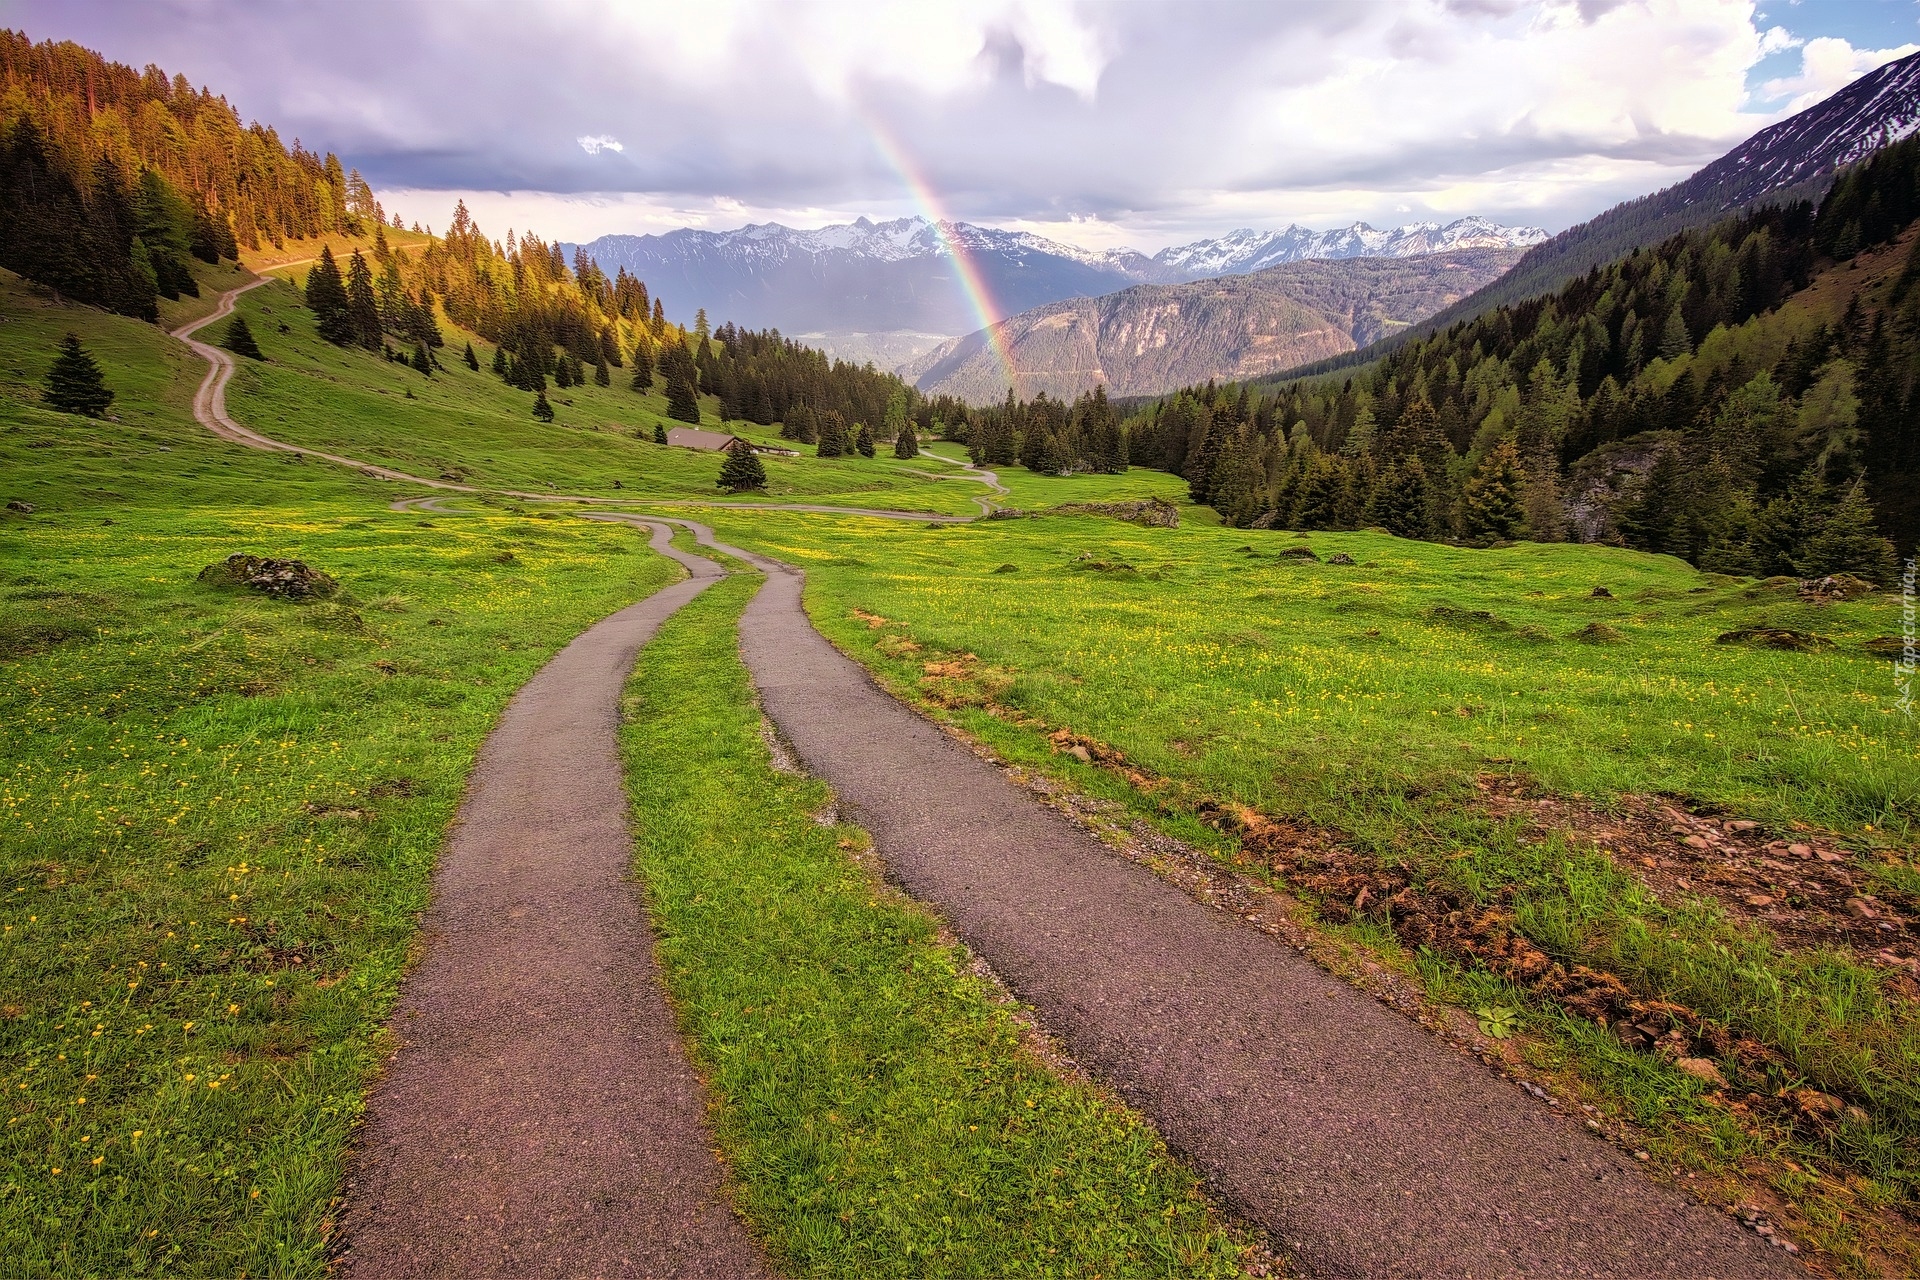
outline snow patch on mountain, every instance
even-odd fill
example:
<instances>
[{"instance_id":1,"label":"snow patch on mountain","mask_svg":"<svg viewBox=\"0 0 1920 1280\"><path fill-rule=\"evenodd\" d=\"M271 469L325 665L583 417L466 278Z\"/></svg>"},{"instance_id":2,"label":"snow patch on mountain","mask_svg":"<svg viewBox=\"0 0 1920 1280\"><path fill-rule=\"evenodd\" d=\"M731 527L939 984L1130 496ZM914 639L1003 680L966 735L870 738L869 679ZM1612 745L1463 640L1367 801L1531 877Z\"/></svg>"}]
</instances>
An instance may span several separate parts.
<instances>
[{"instance_id":1,"label":"snow patch on mountain","mask_svg":"<svg viewBox=\"0 0 1920 1280\"><path fill-rule=\"evenodd\" d=\"M1151 261L1190 279L1251 272L1289 261L1367 257L1403 257L1480 248L1526 248L1545 241L1548 233L1538 227L1506 227L1475 215L1446 224L1423 222L1390 229L1377 229L1361 221L1348 227L1318 232L1293 224L1280 231L1262 233L1249 229L1237 230L1225 236L1161 250Z\"/></svg>"}]
</instances>

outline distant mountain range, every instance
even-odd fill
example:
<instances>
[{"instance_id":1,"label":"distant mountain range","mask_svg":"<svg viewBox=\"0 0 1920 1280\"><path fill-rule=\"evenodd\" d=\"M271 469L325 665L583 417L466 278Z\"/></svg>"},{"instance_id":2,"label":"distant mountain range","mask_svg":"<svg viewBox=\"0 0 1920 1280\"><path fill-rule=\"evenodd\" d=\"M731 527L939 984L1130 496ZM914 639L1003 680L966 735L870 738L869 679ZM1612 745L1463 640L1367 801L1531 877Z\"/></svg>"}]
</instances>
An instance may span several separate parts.
<instances>
[{"instance_id":1,"label":"distant mountain range","mask_svg":"<svg viewBox=\"0 0 1920 1280\"><path fill-rule=\"evenodd\" d=\"M1822 101L1762 131L1676 185L1616 206L1533 247L1511 272L1478 293L1431 317L1407 336L1425 335L1498 306L1553 292L1571 278L1689 228L1708 225L1730 213L1764 203L1820 199L1838 169L1920 130L1920 56L1918 52L1869 72ZM1375 354L1364 352L1334 360L1337 367Z\"/></svg>"},{"instance_id":2,"label":"distant mountain range","mask_svg":"<svg viewBox=\"0 0 1920 1280\"><path fill-rule=\"evenodd\" d=\"M767 222L724 232L685 229L647 236L608 235L581 246L607 270L623 267L643 279L680 316L703 306L714 320L813 335L905 333L962 334L979 328L980 318L962 289L953 256L955 246L977 266L993 304L1005 315L1072 297L1096 296L1141 283L1176 283L1247 272L1297 260L1406 256L1459 249L1524 248L1547 239L1539 228L1509 228L1475 217L1379 230L1364 223L1321 233L1296 226L1265 234L1247 229L1146 255L1129 250L1092 251L1027 233L912 217L877 223L866 219L805 231Z\"/></svg>"},{"instance_id":3,"label":"distant mountain range","mask_svg":"<svg viewBox=\"0 0 1920 1280\"><path fill-rule=\"evenodd\" d=\"M1254 272L1171 285L1140 285L1100 297L1063 300L1035 308L994 325L1016 371L1017 392L1024 397L1040 392L1065 399L1104 384L1115 396L1157 394L1214 377L1242 381L1357 348L1433 313L1507 271L1522 254L1516 248L1470 248L1415 256L1290 261ZM945 344L899 370L926 394L948 394L974 404L999 400L1008 388L1005 372L982 330Z\"/></svg>"}]
</instances>

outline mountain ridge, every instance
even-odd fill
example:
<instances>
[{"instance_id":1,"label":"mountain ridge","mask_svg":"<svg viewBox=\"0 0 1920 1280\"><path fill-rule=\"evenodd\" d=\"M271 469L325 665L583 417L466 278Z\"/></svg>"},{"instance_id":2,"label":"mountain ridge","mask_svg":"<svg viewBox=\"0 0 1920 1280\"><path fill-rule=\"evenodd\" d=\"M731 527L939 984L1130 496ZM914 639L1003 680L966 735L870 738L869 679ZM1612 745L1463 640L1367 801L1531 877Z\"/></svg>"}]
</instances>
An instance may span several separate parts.
<instances>
[{"instance_id":1,"label":"mountain ridge","mask_svg":"<svg viewBox=\"0 0 1920 1280\"><path fill-rule=\"evenodd\" d=\"M1547 238L1539 227L1506 227L1478 216L1378 230L1363 222L1318 233L1294 224L1272 233L1243 230L1162 250L1151 257L1131 249L1092 250L1029 233L915 216L878 222L866 218L805 230L770 221L719 232L688 228L646 235L610 234L563 250L582 249L602 265L642 275L683 309L702 307L750 327L809 333L904 332L963 334L980 328L982 317L963 289L952 254L956 245L972 260L1001 319L1065 298L1103 295L1138 283L1176 284L1312 258L1405 257L1447 249L1524 248Z\"/></svg>"}]
</instances>

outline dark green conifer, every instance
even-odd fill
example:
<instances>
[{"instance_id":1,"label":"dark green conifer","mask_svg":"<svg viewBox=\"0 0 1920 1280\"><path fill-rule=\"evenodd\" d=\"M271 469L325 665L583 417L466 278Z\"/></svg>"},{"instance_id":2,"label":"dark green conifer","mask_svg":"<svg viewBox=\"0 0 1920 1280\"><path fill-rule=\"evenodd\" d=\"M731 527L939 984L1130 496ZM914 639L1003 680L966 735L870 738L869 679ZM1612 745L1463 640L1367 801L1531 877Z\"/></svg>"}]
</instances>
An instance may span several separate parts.
<instances>
[{"instance_id":1,"label":"dark green conifer","mask_svg":"<svg viewBox=\"0 0 1920 1280\"><path fill-rule=\"evenodd\" d=\"M1804 554L1794 562L1800 576L1811 578L1843 573L1853 574L1879 586L1891 586L1899 576L1894 545L1878 533L1862 479L1856 479L1847 489L1822 526L1808 542Z\"/></svg>"},{"instance_id":2,"label":"dark green conifer","mask_svg":"<svg viewBox=\"0 0 1920 1280\"><path fill-rule=\"evenodd\" d=\"M370 351L378 351L382 344L382 324L371 271L360 251L356 247L351 256L345 279L348 314L350 319L354 343Z\"/></svg>"},{"instance_id":3,"label":"dark green conifer","mask_svg":"<svg viewBox=\"0 0 1920 1280\"><path fill-rule=\"evenodd\" d=\"M48 404L55 411L99 418L115 398L115 393L105 387L102 372L92 356L81 345L76 334L68 333L61 341L59 353L49 370L45 383L45 397Z\"/></svg>"},{"instance_id":4,"label":"dark green conifer","mask_svg":"<svg viewBox=\"0 0 1920 1280\"><path fill-rule=\"evenodd\" d=\"M864 423L859 425L855 441L855 448L859 455L866 458L873 458L876 454L876 445L871 429Z\"/></svg>"},{"instance_id":5,"label":"dark green conifer","mask_svg":"<svg viewBox=\"0 0 1920 1280\"><path fill-rule=\"evenodd\" d=\"M700 411L697 394L694 387L692 361L683 347L676 344L663 351L663 371L666 381L667 417L697 425L700 421Z\"/></svg>"},{"instance_id":6,"label":"dark green conifer","mask_svg":"<svg viewBox=\"0 0 1920 1280\"><path fill-rule=\"evenodd\" d=\"M727 448L717 485L735 493L766 488L767 479L764 467L756 452L747 444L740 442Z\"/></svg>"},{"instance_id":7,"label":"dark green conifer","mask_svg":"<svg viewBox=\"0 0 1920 1280\"><path fill-rule=\"evenodd\" d=\"M653 362L650 350L644 346L637 346L633 354L633 370L630 385L635 392L644 393L650 390L653 384Z\"/></svg>"},{"instance_id":8,"label":"dark green conifer","mask_svg":"<svg viewBox=\"0 0 1920 1280\"><path fill-rule=\"evenodd\" d=\"M356 337L356 329L349 314L347 293L337 264L329 246L323 246L320 257L308 274L305 289L306 304L315 316L320 337L329 343L342 346L352 345Z\"/></svg>"},{"instance_id":9,"label":"dark green conifer","mask_svg":"<svg viewBox=\"0 0 1920 1280\"><path fill-rule=\"evenodd\" d=\"M508 378L510 374L507 358L504 348L496 347L492 359L490 367L493 373L504 378Z\"/></svg>"},{"instance_id":10,"label":"dark green conifer","mask_svg":"<svg viewBox=\"0 0 1920 1280\"><path fill-rule=\"evenodd\" d=\"M1518 537L1524 526L1524 510L1521 493L1523 481L1519 456L1514 441L1505 439L1487 455L1463 488L1462 532L1470 540L1506 540Z\"/></svg>"},{"instance_id":11,"label":"dark green conifer","mask_svg":"<svg viewBox=\"0 0 1920 1280\"><path fill-rule=\"evenodd\" d=\"M574 385L571 366L568 360L562 358L557 363L555 371L555 385L562 389L568 389Z\"/></svg>"},{"instance_id":12,"label":"dark green conifer","mask_svg":"<svg viewBox=\"0 0 1920 1280\"><path fill-rule=\"evenodd\" d=\"M478 371L480 367L477 357L470 342L464 345L463 361L471 371Z\"/></svg>"},{"instance_id":13,"label":"dark green conifer","mask_svg":"<svg viewBox=\"0 0 1920 1280\"><path fill-rule=\"evenodd\" d=\"M221 345L238 355L255 360L265 360L264 356L244 316L235 312L225 329Z\"/></svg>"},{"instance_id":14,"label":"dark green conifer","mask_svg":"<svg viewBox=\"0 0 1920 1280\"><path fill-rule=\"evenodd\" d=\"M430 377L432 373L432 363L428 352L424 343L416 343L409 363L416 371Z\"/></svg>"},{"instance_id":15,"label":"dark green conifer","mask_svg":"<svg viewBox=\"0 0 1920 1280\"><path fill-rule=\"evenodd\" d=\"M816 456L823 458L835 458L841 456L845 450L844 429L838 411L825 409L815 416Z\"/></svg>"},{"instance_id":16,"label":"dark green conifer","mask_svg":"<svg viewBox=\"0 0 1920 1280\"><path fill-rule=\"evenodd\" d=\"M656 422L653 431L653 442L660 445L668 445L668 437L667 432L663 424Z\"/></svg>"},{"instance_id":17,"label":"dark green conifer","mask_svg":"<svg viewBox=\"0 0 1920 1280\"><path fill-rule=\"evenodd\" d=\"M533 406L532 413L538 420L549 423L554 420L555 413L542 391L536 393L536 398Z\"/></svg>"},{"instance_id":18,"label":"dark green conifer","mask_svg":"<svg viewBox=\"0 0 1920 1280\"><path fill-rule=\"evenodd\" d=\"M913 459L919 455L917 436L912 422L902 424L894 445L894 456L899 459Z\"/></svg>"},{"instance_id":19,"label":"dark green conifer","mask_svg":"<svg viewBox=\"0 0 1920 1280\"><path fill-rule=\"evenodd\" d=\"M595 363L593 379L595 386L606 387L610 386L610 371L604 358Z\"/></svg>"}]
</instances>

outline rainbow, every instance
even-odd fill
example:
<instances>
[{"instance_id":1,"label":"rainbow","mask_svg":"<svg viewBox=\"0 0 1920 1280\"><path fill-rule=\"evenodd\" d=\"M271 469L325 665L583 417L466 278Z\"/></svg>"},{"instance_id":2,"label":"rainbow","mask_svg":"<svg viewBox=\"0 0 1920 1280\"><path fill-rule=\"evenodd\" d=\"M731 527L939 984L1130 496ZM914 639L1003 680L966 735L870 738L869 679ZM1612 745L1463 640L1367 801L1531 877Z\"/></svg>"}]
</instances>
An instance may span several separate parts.
<instances>
[{"instance_id":1,"label":"rainbow","mask_svg":"<svg viewBox=\"0 0 1920 1280\"><path fill-rule=\"evenodd\" d=\"M954 263L961 288L984 333L987 348L998 364L1008 386L1018 390L1013 361L998 323L1002 316L983 274L967 247L952 232L953 221L947 214L935 189L917 168L880 120L862 113L878 153L905 184L922 214L931 222L936 235Z\"/></svg>"}]
</instances>

